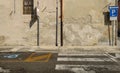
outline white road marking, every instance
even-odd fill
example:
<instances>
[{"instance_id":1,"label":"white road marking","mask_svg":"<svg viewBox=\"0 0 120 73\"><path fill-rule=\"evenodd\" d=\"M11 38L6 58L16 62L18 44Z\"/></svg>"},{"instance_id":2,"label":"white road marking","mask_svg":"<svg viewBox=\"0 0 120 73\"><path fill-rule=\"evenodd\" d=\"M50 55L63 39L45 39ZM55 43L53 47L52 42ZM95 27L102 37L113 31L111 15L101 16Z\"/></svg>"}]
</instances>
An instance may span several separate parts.
<instances>
[{"instance_id":1,"label":"white road marking","mask_svg":"<svg viewBox=\"0 0 120 73\"><path fill-rule=\"evenodd\" d=\"M107 53L106 52L106 56L108 56L111 60L115 62L119 65L120 65L119 61L115 59L115 57Z\"/></svg>"},{"instance_id":2,"label":"white road marking","mask_svg":"<svg viewBox=\"0 0 120 73\"><path fill-rule=\"evenodd\" d=\"M10 73L10 70L8 69L3 69L1 66L0 69L0 73Z\"/></svg>"},{"instance_id":3,"label":"white road marking","mask_svg":"<svg viewBox=\"0 0 120 73\"><path fill-rule=\"evenodd\" d=\"M67 65L61 64L57 64L55 68L55 70L65 70L73 68L80 68L93 67L107 67L105 68L115 67L117 65Z\"/></svg>"},{"instance_id":4,"label":"white road marking","mask_svg":"<svg viewBox=\"0 0 120 73\"><path fill-rule=\"evenodd\" d=\"M107 56L104 54L91 54L93 53L87 54L64 54L60 53L60 54L57 55L60 56Z\"/></svg>"},{"instance_id":5,"label":"white road marking","mask_svg":"<svg viewBox=\"0 0 120 73\"><path fill-rule=\"evenodd\" d=\"M60 57L56 60L59 61L94 61L95 63L95 61L99 62L97 61L101 62L108 61L113 61L111 59L107 58L101 58L103 59L99 58L70 58L64 57Z\"/></svg>"}]
</instances>

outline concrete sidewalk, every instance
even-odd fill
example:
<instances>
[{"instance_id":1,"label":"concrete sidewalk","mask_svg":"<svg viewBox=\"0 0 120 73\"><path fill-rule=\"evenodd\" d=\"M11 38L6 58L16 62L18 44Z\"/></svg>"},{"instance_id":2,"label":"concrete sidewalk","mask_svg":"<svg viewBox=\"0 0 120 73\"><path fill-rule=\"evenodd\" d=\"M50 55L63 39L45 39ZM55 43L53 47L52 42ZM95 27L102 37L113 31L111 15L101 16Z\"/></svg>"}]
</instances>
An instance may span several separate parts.
<instances>
[{"instance_id":1,"label":"concrete sidewalk","mask_svg":"<svg viewBox=\"0 0 120 73\"><path fill-rule=\"evenodd\" d=\"M0 46L0 52L34 52L47 51L62 52L66 52L64 53L71 52L76 52L74 53L81 52L86 52L84 51L89 52L93 51L96 52L103 52L116 53L120 53L120 46L62 46L64 47L57 46L59 47L53 46Z\"/></svg>"},{"instance_id":2,"label":"concrete sidewalk","mask_svg":"<svg viewBox=\"0 0 120 73\"><path fill-rule=\"evenodd\" d=\"M58 48L60 47L50 46L0 46L0 52L35 52L48 51L58 51Z\"/></svg>"},{"instance_id":3,"label":"concrete sidewalk","mask_svg":"<svg viewBox=\"0 0 120 73\"><path fill-rule=\"evenodd\" d=\"M99 52L103 53L102 52L117 53L120 53L120 46L67 46L65 47L60 47L60 50L58 51L65 52L77 52L75 53L80 52L86 52L84 51L89 52L93 52L91 51L99 53L97 52Z\"/></svg>"}]
</instances>

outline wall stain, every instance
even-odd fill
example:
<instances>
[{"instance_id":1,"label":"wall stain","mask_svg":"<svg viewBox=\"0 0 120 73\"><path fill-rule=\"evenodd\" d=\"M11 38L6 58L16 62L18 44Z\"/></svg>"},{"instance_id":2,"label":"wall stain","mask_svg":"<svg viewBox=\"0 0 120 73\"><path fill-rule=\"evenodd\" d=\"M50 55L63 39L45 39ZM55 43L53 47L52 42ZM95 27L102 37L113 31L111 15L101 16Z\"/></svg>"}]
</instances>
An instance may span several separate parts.
<instances>
[{"instance_id":1,"label":"wall stain","mask_svg":"<svg viewBox=\"0 0 120 73\"><path fill-rule=\"evenodd\" d=\"M0 36L0 44L3 44L5 41L5 36Z\"/></svg>"}]
</instances>

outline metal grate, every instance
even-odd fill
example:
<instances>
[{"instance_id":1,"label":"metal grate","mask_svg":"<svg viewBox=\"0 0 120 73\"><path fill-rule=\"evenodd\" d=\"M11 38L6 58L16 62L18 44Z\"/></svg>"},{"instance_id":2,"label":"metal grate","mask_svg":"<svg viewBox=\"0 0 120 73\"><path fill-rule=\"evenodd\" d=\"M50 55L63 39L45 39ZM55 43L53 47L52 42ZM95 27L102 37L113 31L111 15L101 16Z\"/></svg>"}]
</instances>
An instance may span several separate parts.
<instances>
[{"instance_id":1,"label":"metal grate","mask_svg":"<svg viewBox=\"0 0 120 73\"><path fill-rule=\"evenodd\" d=\"M33 0L23 0L23 14L29 14L33 13L33 4L34 6Z\"/></svg>"}]
</instances>

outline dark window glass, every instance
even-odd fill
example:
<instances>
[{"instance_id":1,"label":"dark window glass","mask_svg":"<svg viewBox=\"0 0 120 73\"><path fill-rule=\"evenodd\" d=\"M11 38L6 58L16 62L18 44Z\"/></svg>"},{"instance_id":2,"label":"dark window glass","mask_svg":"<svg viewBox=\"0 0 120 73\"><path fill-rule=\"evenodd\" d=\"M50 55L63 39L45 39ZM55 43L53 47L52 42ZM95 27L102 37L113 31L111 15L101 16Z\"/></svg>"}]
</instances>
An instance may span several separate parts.
<instances>
[{"instance_id":1,"label":"dark window glass","mask_svg":"<svg viewBox=\"0 0 120 73\"><path fill-rule=\"evenodd\" d=\"M33 12L33 0L23 0L23 14L32 14Z\"/></svg>"}]
</instances>

